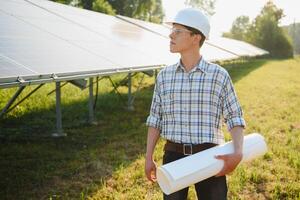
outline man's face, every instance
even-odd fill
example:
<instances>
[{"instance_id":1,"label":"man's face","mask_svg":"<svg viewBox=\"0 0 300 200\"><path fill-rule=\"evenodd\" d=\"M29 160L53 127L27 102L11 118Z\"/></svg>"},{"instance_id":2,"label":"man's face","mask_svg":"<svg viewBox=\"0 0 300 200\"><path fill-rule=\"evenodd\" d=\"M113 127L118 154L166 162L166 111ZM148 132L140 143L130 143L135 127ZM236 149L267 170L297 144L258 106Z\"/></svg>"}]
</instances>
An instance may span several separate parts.
<instances>
[{"instance_id":1,"label":"man's face","mask_svg":"<svg viewBox=\"0 0 300 200\"><path fill-rule=\"evenodd\" d=\"M192 32L183 26L179 24L173 24L169 37L170 39L170 52L175 53L182 53L185 51L189 50L194 44L195 39L194 36L196 35L191 35Z\"/></svg>"}]
</instances>

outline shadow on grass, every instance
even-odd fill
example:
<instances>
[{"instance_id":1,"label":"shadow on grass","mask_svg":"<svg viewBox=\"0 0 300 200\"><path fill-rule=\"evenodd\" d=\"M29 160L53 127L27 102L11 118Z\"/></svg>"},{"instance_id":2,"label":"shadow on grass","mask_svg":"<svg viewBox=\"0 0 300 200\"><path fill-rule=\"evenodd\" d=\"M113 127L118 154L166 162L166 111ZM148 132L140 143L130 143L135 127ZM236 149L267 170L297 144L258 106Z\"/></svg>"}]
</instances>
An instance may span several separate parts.
<instances>
[{"instance_id":1,"label":"shadow on grass","mask_svg":"<svg viewBox=\"0 0 300 200\"><path fill-rule=\"evenodd\" d=\"M262 59L258 59L256 60L246 60L243 62L231 63L223 65L228 71L232 79L233 83L237 82L238 81L242 78L246 76L251 72L257 69L266 63L269 60Z\"/></svg>"},{"instance_id":2,"label":"shadow on grass","mask_svg":"<svg viewBox=\"0 0 300 200\"><path fill-rule=\"evenodd\" d=\"M145 122L150 108L153 86L141 89L138 94L135 103L135 111L131 112L125 109L125 103L115 94L107 93L99 96L96 117L98 125L89 126L84 119L88 117L87 104L87 99L62 106L63 112L63 126L69 137L59 138L53 138L49 137L55 126L55 108L45 109L34 111L17 118L11 117L0 120L1 130L0 164L0 184L1 190L0 194L3 199L49 199L49 197L67 199L79 199L82 191L88 194L92 194L97 186L101 185L103 180L111 176L119 166L127 166L145 152L146 140L146 129ZM234 82L245 76L265 63L264 59L247 63L233 65L228 69ZM125 100L127 95L122 95Z\"/></svg>"}]
</instances>

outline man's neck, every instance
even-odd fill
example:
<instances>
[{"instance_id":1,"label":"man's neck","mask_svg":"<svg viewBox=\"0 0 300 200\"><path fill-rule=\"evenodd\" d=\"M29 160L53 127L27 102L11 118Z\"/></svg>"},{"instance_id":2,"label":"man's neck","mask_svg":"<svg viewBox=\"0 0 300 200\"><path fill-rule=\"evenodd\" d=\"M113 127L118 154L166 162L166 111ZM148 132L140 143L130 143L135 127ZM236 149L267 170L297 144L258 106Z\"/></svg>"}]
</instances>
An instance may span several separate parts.
<instances>
[{"instance_id":1,"label":"man's neck","mask_svg":"<svg viewBox=\"0 0 300 200\"><path fill-rule=\"evenodd\" d=\"M181 54L181 61L183 65L183 66L187 72L191 71L199 62L199 61L201 58L201 56L199 52L191 54Z\"/></svg>"}]
</instances>

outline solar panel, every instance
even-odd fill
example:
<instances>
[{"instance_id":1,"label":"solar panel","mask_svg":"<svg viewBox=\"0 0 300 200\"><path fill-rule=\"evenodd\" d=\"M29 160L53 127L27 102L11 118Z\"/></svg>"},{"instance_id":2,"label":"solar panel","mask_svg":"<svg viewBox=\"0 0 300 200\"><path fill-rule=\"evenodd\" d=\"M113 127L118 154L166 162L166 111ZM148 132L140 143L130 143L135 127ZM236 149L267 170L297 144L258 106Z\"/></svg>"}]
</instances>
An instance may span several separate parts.
<instances>
[{"instance_id":1,"label":"solar panel","mask_svg":"<svg viewBox=\"0 0 300 200\"><path fill-rule=\"evenodd\" d=\"M201 53L204 57L206 59L210 61L219 61L230 60L238 58L238 56L227 51L225 51L221 49L210 45L206 43L204 43L201 49L200 48Z\"/></svg>"},{"instance_id":2,"label":"solar panel","mask_svg":"<svg viewBox=\"0 0 300 200\"><path fill-rule=\"evenodd\" d=\"M5 27L0 30L0 88L8 85L15 86L19 85L18 77L30 82L40 83L54 77L64 80L71 80L77 78L86 78L96 74L98 75L117 72L121 70L143 70L174 63L178 61L179 55L169 53L169 41L168 37L169 31L166 26L142 21L122 16L111 16L44 0L14 0L6 1L0 0L0 27ZM240 56L252 56L266 52L246 43L222 38L210 40L201 48L201 52L207 60L227 60L236 58Z\"/></svg>"},{"instance_id":3,"label":"solar panel","mask_svg":"<svg viewBox=\"0 0 300 200\"><path fill-rule=\"evenodd\" d=\"M17 63L16 62L12 60L7 57L0 55L0 72L1 70L0 78L10 77L17 76L17 73L15 72L19 72L22 74L29 75L36 74L35 72L27 68L27 67Z\"/></svg>"},{"instance_id":4,"label":"solar panel","mask_svg":"<svg viewBox=\"0 0 300 200\"><path fill-rule=\"evenodd\" d=\"M29 74L31 80L38 79L40 76L49 77L54 74L59 77L64 76L71 76L75 74L86 74L107 72L109 71L113 72L119 69L140 68L162 65L166 63L174 62L176 57L168 53L168 41L154 34L118 19L112 16L101 14L46 1L34 1L37 5L27 2L19 0L20 1L0 1L0 26L6 28L0 30L0 54L11 59L15 62L27 67L36 73L24 72L19 67L12 70L15 73L10 74L11 80L17 83L16 79L20 76L27 80ZM0 84L2 83L4 79L0 79ZM41 4L46 8L41 8ZM47 10L52 8L54 11Z\"/></svg>"},{"instance_id":5,"label":"solar panel","mask_svg":"<svg viewBox=\"0 0 300 200\"><path fill-rule=\"evenodd\" d=\"M169 42L150 32L125 22L115 17L99 13L89 11L68 6L61 6L53 2L36 0L31 0L31 2L36 3L52 13L59 16L77 26L94 34L94 35L89 37L93 41L98 41L99 37L107 42L107 44L110 48L100 51L102 55L106 56L108 56L114 60L119 60L119 56L124 54L126 52L125 57L129 60L130 56L129 53L138 54L133 56L134 63L138 59L146 59L139 65L141 66L157 64L165 64L166 60L170 60L173 61L174 56L171 55L168 50L168 46ZM86 39L76 35L78 38L73 37L72 42L76 43L80 43L80 45L85 45ZM99 53L99 45L93 45L87 44L90 51ZM137 64L131 64L125 59L123 63L130 66L135 67ZM158 53L154 53L159 45L158 51L162 50L162 54ZM149 63L144 63L144 61L151 62ZM111 45L117 45L115 48ZM104 55L108 52L108 55Z\"/></svg>"},{"instance_id":6,"label":"solar panel","mask_svg":"<svg viewBox=\"0 0 300 200\"><path fill-rule=\"evenodd\" d=\"M268 54L268 52L243 41L222 37L214 37L209 40L209 42L218 46L223 45L223 47L239 56L249 56L249 57L262 55L267 54Z\"/></svg>"},{"instance_id":7,"label":"solar panel","mask_svg":"<svg viewBox=\"0 0 300 200\"><path fill-rule=\"evenodd\" d=\"M169 38L168 36L170 32L169 27L163 24L158 24L144 21L132 18L127 17L125 16L117 15L117 19L118 18L128 22L136 25L143 28L153 32L167 38Z\"/></svg>"}]
</instances>

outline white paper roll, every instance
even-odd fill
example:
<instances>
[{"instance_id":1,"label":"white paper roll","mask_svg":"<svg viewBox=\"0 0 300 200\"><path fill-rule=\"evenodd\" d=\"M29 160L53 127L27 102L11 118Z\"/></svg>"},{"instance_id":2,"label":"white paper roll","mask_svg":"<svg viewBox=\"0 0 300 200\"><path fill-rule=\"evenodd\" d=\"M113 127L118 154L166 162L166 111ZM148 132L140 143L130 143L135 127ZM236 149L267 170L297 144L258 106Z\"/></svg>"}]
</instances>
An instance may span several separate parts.
<instances>
[{"instance_id":1,"label":"white paper roll","mask_svg":"<svg viewBox=\"0 0 300 200\"><path fill-rule=\"evenodd\" d=\"M194 184L198 182L213 176L217 174L223 167L223 161L215 158L215 155L220 155L233 153L234 151L233 142L229 142L222 145L214 147L198 153L192 155L167 164L158 167L157 172L157 180L162 190L166 194L170 194ZM253 133L244 137L243 151L243 155L242 162L249 161L253 159L266 153L267 151L267 146L263 136L257 133Z\"/></svg>"}]
</instances>

